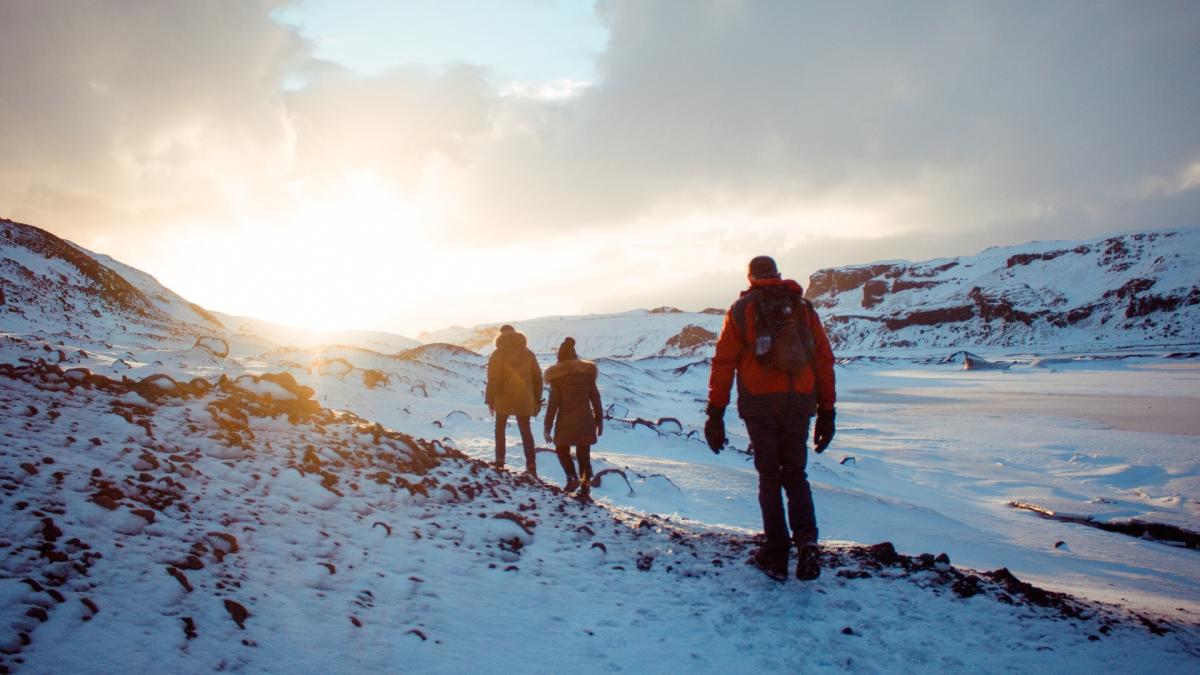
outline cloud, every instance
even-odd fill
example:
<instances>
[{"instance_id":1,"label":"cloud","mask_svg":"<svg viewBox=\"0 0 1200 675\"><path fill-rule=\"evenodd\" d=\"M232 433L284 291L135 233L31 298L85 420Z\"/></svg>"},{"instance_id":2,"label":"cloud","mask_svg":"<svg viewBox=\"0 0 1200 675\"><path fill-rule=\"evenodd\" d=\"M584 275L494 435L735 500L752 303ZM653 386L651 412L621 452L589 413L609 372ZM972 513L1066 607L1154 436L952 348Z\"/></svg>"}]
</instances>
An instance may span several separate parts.
<instances>
[{"instance_id":1,"label":"cloud","mask_svg":"<svg viewBox=\"0 0 1200 675\"><path fill-rule=\"evenodd\" d=\"M1140 179L1173 174L1200 154L1200 126L1189 120L1200 98L1193 81L1200 58L1200 10L1188 4L1000 3L824 3L715 1L704 3L614 2L604 8L612 32L596 84L557 113L531 121L527 115L486 147L471 175L469 206L535 230L622 224L670 201L698 211L753 207L767 214L838 196L845 203L870 204L902 197L909 203L910 228L1000 227L1007 223L1042 220L1047 212L1093 207L1154 215L1156 204L1133 195Z\"/></svg>"},{"instance_id":2,"label":"cloud","mask_svg":"<svg viewBox=\"0 0 1200 675\"><path fill-rule=\"evenodd\" d=\"M102 204L113 214L209 209L209 205L227 200L238 182L285 171L290 154L291 132L276 84L283 73L304 60L307 46L297 35L278 26L268 17L274 2L195 3L133 2L120 4L86 1L67 3L4 3L0 10L0 97L6 110L0 145L5 161L0 169L0 193L9 207L72 229L56 211L78 201ZM89 225L112 228L117 224L95 217Z\"/></svg>"},{"instance_id":3,"label":"cloud","mask_svg":"<svg viewBox=\"0 0 1200 675\"><path fill-rule=\"evenodd\" d=\"M314 47L299 31L272 18L285 3L264 0L79 2L0 2L0 94L5 122L0 128L0 215L29 221L152 269L153 256L203 236L231 241L258 226L258 243L289 235L297 221L385 249L418 240L424 255L445 247L467 250L473 278L508 278L521 257L522 276L497 287L522 297L513 312L599 311L641 304L724 304L730 284L740 285L749 256L772 252L799 278L819 267L882 258L952 255L1024 239L1087 236L1120 229L1195 224L1200 208L1200 127L1192 119L1200 104L1200 7L1192 3L992 2L603 1L595 9L610 33L593 81L497 83L487 64L459 64L438 72L401 66L365 77L315 57ZM422 302L465 312L503 310L500 294L478 300L450 292L409 300L392 314L420 314ZM556 257L558 280L536 274L531 261ZM360 203L363 184L377 210Z\"/></svg>"},{"instance_id":4,"label":"cloud","mask_svg":"<svg viewBox=\"0 0 1200 675\"><path fill-rule=\"evenodd\" d=\"M419 181L433 156L455 163L465 162L477 139L489 131L490 113L496 94L485 80L483 69L459 65L436 77L416 71L393 70L378 76L359 77L343 72L329 74L286 96L286 104L296 132L294 175L312 178L335 175L348 168L372 170L404 187Z\"/></svg>"}]
</instances>

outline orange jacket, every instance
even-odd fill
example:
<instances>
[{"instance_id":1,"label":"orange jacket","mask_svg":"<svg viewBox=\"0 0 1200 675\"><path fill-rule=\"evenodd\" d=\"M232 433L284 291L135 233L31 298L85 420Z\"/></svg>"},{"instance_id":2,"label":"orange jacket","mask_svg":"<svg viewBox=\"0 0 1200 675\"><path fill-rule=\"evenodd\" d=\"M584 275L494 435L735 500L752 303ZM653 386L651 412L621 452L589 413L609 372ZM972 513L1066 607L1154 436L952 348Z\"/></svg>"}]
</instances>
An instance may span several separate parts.
<instances>
[{"instance_id":1,"label":"orange jacket","mask_svg":"<svg viewBox=\"0 0 1200 675\"><path fill-rule=\"evenodd\" d=\"M802 288L795 280L756 279L727 312L712 361L708 401L710 405L723 407L729 404L731 387L736 371L738 387L738 410L742 417L783 414L799 407L802 414L813 414L814 405L820 409L833 409L836 397L833 353L822 324L811 304L804 300L814 345L814 355L811 363L803 372L790 378L786 373L764 367L755 356L752 346L754 342L755 308L747 295L756 288L781 285L802 297Z\"/></svg>"}]
</instances>

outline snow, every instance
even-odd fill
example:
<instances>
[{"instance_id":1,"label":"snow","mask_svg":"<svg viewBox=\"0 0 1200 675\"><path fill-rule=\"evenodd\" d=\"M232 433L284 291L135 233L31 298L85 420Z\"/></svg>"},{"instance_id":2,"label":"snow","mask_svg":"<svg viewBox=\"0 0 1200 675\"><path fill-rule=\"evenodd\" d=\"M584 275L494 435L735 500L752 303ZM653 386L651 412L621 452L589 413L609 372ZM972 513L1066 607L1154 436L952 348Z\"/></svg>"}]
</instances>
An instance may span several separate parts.
<instances>
[{"instance_id":1,"label":"snow","mask_svg":"<svg viewBox=\"0 0 1200 675\"><path fill-rule=\"evenodd\" d=\"M212 314L234 333L261 339L299 349L305 349L330 345L341 345L374 351L387 354L392 354L419 346L421 342L403 336L381 331L323 331L306 329L265 321L250 317L230 315L218 312Z\"/></svg>"},{"instance_id":2,"label":"snow","mask_svg":"<svg viewBox=\"0 0 1200 675\"><path fill-rule=\"evenodd\" d=\"M120 275L141 291L152 304L176 321L201 327L220 327L220 323L198 312L191 304L174 292L164 287L151 275L118 261L106 255L95 253L76 245L78 249Z\"/></svg>"},{"instance_id":3,"label":"snow","mask_svg":"<svg viewBox=\"0 0 1200 675\"><path fill-rule=\"evenodd\" d=\"M704 357L663 353L664 342L688 324L719 330L719 314L637 312L516 322L547 366L562 335L576 336L581 355L598 361L601 394L612 415L592 455L600 480L587 504L561 493L562 471L546 447L537 456L542 483L526 479L515 423L508 428L508 468L493 470L492 420L482 402L486 356L440 344L386 353L347 343L285 347L261 334L231 334L227 360L193 349L195 331L148 329L115 314L62 320L29 310L0 329L0 668L13 672L615 672L1067 671L1192 672L1200 665L1200 568L1197 549L1040 517L1009 505L1016 501L1105 523L1139 519L1200 533L1200 369L1195 358L1169 358L1172 349L971 348L984 360L1009 364L1007 370L962 370L954 348L879 352L838 365L838 433L829 451L808 458L825 558L818 581L776 583L744 563L761 524L745 429L731 411L726 420L733 448L714 456L700 438L709 367ZM886 540L905 556L946 553L951 563L890 565L864 558L865 546ZM1041 605L982 572L1003 569L1043 589L1073 597ZM305 395L259 375L290 373L322 409L307 409ZM982 578L978 595L955 590L970 574ZM369 389L361 373L386 373L388 382Z\"/></svg>"},{"instance_id":4,"label":"snow","mask_svg":"<svg viewBox=\"0 0 1200 675\"><path fill-rule=\"evenodd\" d=\"M297 396L277 383L267 380L258 378L252 375L242 375L235 380L235 384L238 388L258 396L269 397L278 400L295 400Z\"/></svg>"},{"instance_id":5,"label":"snow","mask_svg":"<svg viewBox=\"0 0 1200 675\"><path fill-rule=\"evenodd\" d=\"M649 310L635 310L624 313L575 316L557 316L532 319L512 323L516 329L526 335L530 349L540 355L554 355L565 337L575 337L577 353L583 358L606 357L634 359L658 356L667 348L667 340L676 335L687 325L696 325L719 334L724 315L693 312L653 312ZM461 345L483 354L490 354L494 337L502 323L480 325L470 328L454 328L420 334L424 342L444 342Z\"/></svg>"},{"instance_id":6,"label":"snow","mask_svg":"<svg viewBox=\"0 0 1200 675\"><path fill-rule=\"evenodd\" d=\"M937 592L934 571L905 576L896 570L861 579L837 578L829 568L819 582L776 584L744 564L721 543L731 528L679 518L656 518L610 505L626 489L605 488L599 505L578 504L552 490L449 457L430 476L444 485L464 485L473 475L499 498L431 500L364 479L379 467L370 465L374 444L359 445L357 428L326 425L325 441L359 458L335 471L342 497L322 486L318 473L283 466L318 430L301 424L278 431L253 427L260 443L274 451L238 459L235 468L193 452L172 461L172 448L148 447L163 465L158 473L179 481L184 463L196 473L187 483L188 511L167 507L150 522L123 507L111 512L85 501L89 490L57 491L47 471L18 479L32 504L14 513L27 532L6 528L5 539L40 531L44 512L67 538L87 545L71 554L97 553L85 575L59 586L63 604L10 583L4 587L5 617L23 616L30 606L47 606L47 621L16 621L33 639L21 652L20 672L198 671L357 672L396 669L444 673L476 668L529 672L629 670L663 672L685 664L698 672L728 672L753 667L792 671L881 670L903 662L917 669L974 670L1113 668L1187 669L1195 664L1195 635L1183 630L1155 637L1134 621L1122 621L1101 634L1103 607L1092 618L1066 621L1038 608ZM120 483L126 422L91 425L105 393L80 390L69 398L9 379L4 396L26 401L59 400L62 417L31 419L38 438L54 446L78 423L97 430L101 444L55 462L57 472L89 474L94 468ZM205 399L163 403L150 417L156 430L186 448L203 449L218 442L187 430L186 421L204 415ZM688 492L651 479L632 481L645 506ZM6 576L26 578L38 568L33 550L5 561ZM13 461L35 459L48 448L32 443L4 457L6 475ZM250 612L240 629L224 604L229 599ZM64 514L47 511L56 501L67 505ZM686 465L664 463L677 478ZM203 567L182 564L192 554ZM196 637L185 636L189 618Z\"/></svg>"}]
</instances>

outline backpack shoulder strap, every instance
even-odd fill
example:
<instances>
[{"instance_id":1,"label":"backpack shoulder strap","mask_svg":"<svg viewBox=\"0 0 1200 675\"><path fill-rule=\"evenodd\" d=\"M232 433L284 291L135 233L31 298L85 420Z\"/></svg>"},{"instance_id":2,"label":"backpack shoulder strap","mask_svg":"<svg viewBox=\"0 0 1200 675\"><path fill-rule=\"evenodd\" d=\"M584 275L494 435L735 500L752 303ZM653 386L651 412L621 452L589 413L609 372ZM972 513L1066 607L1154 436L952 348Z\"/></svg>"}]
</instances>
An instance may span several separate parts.
<instances>
[{"instance_id":1,"label":"backpack shoulder strap","mask_svg":"<svg viewBox=\"0 0 1200 675\"><path fill-rule=\"evenodd\" d=\"M744 294L731 306L730 311L738 335L741 340L747 341L746 309L748 304L755 301L758 297L759 293L757 289L752 289Z\"/></svg>"}]
</instances>

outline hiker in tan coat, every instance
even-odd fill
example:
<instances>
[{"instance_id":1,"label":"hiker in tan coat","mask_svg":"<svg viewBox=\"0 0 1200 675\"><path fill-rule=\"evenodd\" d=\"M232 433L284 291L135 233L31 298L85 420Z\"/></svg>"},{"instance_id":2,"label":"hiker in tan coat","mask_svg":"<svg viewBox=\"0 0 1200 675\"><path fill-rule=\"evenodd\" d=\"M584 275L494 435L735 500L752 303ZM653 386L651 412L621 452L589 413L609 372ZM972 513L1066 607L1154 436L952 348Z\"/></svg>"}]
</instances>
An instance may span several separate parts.
<instances>
[{"instance_id":1,"label":"hiker in tan coat","mask_svg":"<svg viewBox=\"0 0 1200 675\"><path fill-rule=\"evenodd\" d=\"M505 464L506 426L509 415L515 416L522 440L526 463L526 472L537 477L536 450L529 420L541 411L543 386L542 373L533 353L528 349L526 336L509 325L504 325L495 340L496 348L488 361L488 376L485 401L495 418L495 466L500 469Z\"/></svg>"},{"instance_id":2,"label":"hiker in tan coat","mask_svg":"<svg viewBox=\"0 0 1200 675\"><path fill-rule=\"evenodd\" d=\"M565 490L569 492L579 489L581 497L589 494L592 475L590 449L597 441L603 430L603 410L597 383L598 370L595 363L579 359L575 350L575 340L568 336L559 347L556 364L547 369L546 378L551 390L545 421L545 434L547 442L552 443L567 479ZM570 449L574 444L579 467L578 474L572 462Z\"/></svg>"}]
</instances>

